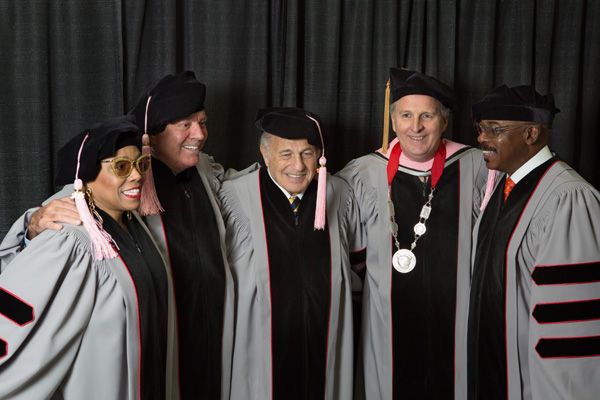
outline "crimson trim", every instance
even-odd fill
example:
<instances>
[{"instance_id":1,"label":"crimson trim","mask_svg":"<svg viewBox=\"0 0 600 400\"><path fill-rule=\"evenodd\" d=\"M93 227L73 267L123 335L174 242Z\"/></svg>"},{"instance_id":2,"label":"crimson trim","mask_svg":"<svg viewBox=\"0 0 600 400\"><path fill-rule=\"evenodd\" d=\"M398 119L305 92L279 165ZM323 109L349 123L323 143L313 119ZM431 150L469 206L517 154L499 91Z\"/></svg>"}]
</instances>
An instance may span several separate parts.
<instances>
[{"instance_id":1,"label":"crimson trim","mask_svg":"<svg viewBox=\"0 0 600 400\"><path fill-rule=\"evenodd\" d=\"M175 307L175 321L176 337L179 338L179 319L180 317L177 311L178 310L177 301L175 282L172 259L170 249L168 242L165 226L163 219L162 214L158 214L160 220L161 228L163 235L165 246L167 252L168 262L168 267L170 271L171 276L171 280L173 291L173 300ZM181 372L179 355L181 350L179 340L177 340L177 380L179 388L181 389Z\"/></svg>"},{"instance_id":2,"label":"crimson trim","mask_svg":"<svg viewBox=\"0 0 600 400\"><path fill-rule=\"evenodd\" d=\"M504 286L504 314L505 322L504 327L505 333L504 337L505 345L504 349L506 362L505 368L506 394L506 398L507 400L510 392L509 387L509 378L508 380L509 372L508 345L508 329L507 306L507 302L508 298L507 294L508 282L508 273L509 263L508 252L515 232L520 223L525 211L528 207L531 200L536 191L548 172L557 162L556 160L548 167L537 183L534 189L530 194L525 205L522 209L508 241L505 252Z\"/></svg>"},{"instance_id":3,"label":"crimson trim","mask_svg":"<svg viewBox=\"0 0 600 400\"><path fill-rule=\"evenodd\" d=\"M332 253L331 246L332 242L331 237L331 231L329 226L329 222L326 213L326 226L328 230L329 236L329 242L330 264L330 284L329 301L330 305L329 307L328 324L326 344L326 350L325 355L326 357L325 368L323 372L324 378L324 398L327 398L327 372L329 364L329 341L331 328L332 300L333 273Z\"/></svg>"},{"instance_id":4,"label":"crimson trim","mask_svg":"<svg viewBox=\"0 0 600 400\"><path fill-rule=\"evenodd\" d=\"M118 256L121 261L125 267L134 289L136 304L137 321L138 339L138 374L137 378L138 392L137 396L138 400L142 399L141 398L141 386L142 364L142 359L141 361L142 354L141 331L141 320L139 304L138 291L133 278L130 272L129 268L119 252Z\"/></svg>"},{"instance_id":5,"label":"crimson trim","mask_svg":"<svg viewBox=\"0 0 600 400\"><path fill-rule=\"evenodd\" d=\"M395 397L394 375L395 371L394 358L394 345L393 320L393 312L392 314L393 306L392 292L393 288L393 265L390 265L390 287L389 291L390 307L390 331L391 365L391 376L392 396ZM393 237L390 232L390 244L391 248L390 255L394 255L394 246Z\"/></svg>"},{"instance_id":6,"label":"crimson trim","mask_svg":"<svg viewBox=\"0 0 600 400\"><path fill-rule=\"evenodd\" d=\"M260 191L261 185L261 181L260 173L257 174L258 183L259 199L263 223L264 240L266 249L266 254L268 274L269 296L269 334L270 350L271 366L270 370L271 378L271 399L274 392L273 360L273 353L272 330L272 293L270 277L270 261L269 256L267 236L265 222L264 224L265 218L264 209L262 201L262 196Z\"/></svg>"},{"instance_id":7,"label":"crimson trim","mask_svg":"<svg viewBox=\"0 0 600 400\"><path fill-rule=\"evenodd\" d=\"M455 272L456 276L455 293L455 305L454 328L454 332L453 336L454 340L454 361L453 366L454 388L456 393L457 373L456 349L457 347L456 334L456 330L458 307L459 302L458 299L458 287L460 280L459 270L460 268L459 262L460 254L460 238L457 240L456 257L456 267ZM461 164L460 158L457 162L458 176L458 184L457 182L458 189L457 193L458 193L457 205L458 209L458 218L457 231L456 233L457 237L460 237L460 224L462 214L460 206L461 192L461 172L460 168Z\"/></svg>"}]
</instances>

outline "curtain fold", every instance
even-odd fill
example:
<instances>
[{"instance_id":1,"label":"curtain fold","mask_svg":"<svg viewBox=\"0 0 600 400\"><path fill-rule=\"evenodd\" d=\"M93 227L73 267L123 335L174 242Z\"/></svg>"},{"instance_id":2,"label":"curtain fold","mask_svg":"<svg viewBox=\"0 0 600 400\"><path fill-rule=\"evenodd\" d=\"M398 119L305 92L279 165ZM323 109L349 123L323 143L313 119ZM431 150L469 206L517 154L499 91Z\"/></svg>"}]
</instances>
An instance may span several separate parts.
<instances>
[{"instance_id":1,"label":"curtain fold","mask_svg":"<svg viewBox=\"0 0 600 400\"><path fill-rule=\"evenodd\" d=\"M557 115L551 141L553 149L595 186L600 186L599 140L596 131L600 123L600 23L600 1L475 0L264 0L260 1L224 0L217 2L205 0L104 0L44 2L37 0L0 0L0 165L2 188L0 192L0 237L5 234L13 220L26 209L37 204L54 191L53 178L57 149L75 134L97 121L126 112L150 85L165 74L190 69L207 85L207 109L210 133L206 151L227 167L242 168L258 159L258 134L253 123L257 109L267 106L301 106L320 115L327 136L329 169L335 171L351 159L380 147L385 84L390 66L402 66L434 75L455 88L461 101L447 132L449 138L476 146L476 139L470 117L470 105L499 84L535 84L540 92L552 91L561 112Z\"/></svg>"}]
</instances>

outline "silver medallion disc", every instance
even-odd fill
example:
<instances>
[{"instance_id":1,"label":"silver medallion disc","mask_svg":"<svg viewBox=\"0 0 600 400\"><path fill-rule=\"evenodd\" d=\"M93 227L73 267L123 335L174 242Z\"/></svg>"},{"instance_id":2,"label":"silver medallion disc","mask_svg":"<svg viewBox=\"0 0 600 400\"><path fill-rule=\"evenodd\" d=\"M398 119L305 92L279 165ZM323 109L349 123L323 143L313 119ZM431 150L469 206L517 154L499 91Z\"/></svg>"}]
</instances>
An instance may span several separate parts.
<instances>
[{"instance_id":1,"label":"silver medallion disc","mask_svg":"<svg viewBox=\"0 0 600 400\"><path fill-rule=\"evenodd\" d=\"M416 224L413 229L415 234L422 236L426 231L426 227L424 223L419 222L419 223Z\"/></svg>"},{"instance_id":2,"label":"silver medallion disc","mask_svg":"<svg viewBox=\"0 0 600 400\"><path fill-rule=\"evenodd\" d=\"M394 253L392 260L392 264L397 271L401 273L407 273L413 270L416 264L416 257L413 252L407 249L400 249Z\"/></svg>"}]
</instances>

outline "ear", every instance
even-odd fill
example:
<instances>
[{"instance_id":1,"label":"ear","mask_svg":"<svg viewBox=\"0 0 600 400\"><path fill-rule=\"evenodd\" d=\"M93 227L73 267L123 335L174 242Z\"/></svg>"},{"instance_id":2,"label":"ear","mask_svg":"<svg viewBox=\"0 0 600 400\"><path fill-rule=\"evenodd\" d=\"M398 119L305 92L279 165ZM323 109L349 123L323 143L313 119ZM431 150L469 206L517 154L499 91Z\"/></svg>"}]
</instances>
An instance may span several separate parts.
<instances>
[{"instance_id":1,"label":"ear","mask_svg":"<svg viewBox=\"0 0 600 400\"><path fill-rule=\"evenodd\" d=\"M267 167L268 169L269 165L269 152L267 148L263 145L261 144L259 148L265 164Z\"/></svg>"},{"instance_id":2,"label":"ear","mask_svg":"<svg viewBox=\"0 0 600 400\"><path fill-rule=\"evenodd\" d=\"M525 143L529 145L533 145L537 143L540 137L540 131L539 126L528 126L524 132L524 135Z\"/></svg>"}]
</instances>

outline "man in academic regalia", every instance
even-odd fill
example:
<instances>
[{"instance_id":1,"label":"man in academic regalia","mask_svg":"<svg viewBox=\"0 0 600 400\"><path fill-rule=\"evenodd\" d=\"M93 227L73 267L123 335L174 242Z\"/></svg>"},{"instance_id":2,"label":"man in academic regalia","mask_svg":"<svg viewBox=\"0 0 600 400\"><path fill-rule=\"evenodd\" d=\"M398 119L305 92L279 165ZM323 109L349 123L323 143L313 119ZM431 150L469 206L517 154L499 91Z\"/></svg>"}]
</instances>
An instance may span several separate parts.
<instances>
[{"instance_id":1,"label":"man in academic regalia","mask_svg":"<svg viewBox=\"0 0 600 400\"><path fill-rule=\"evenodd\" d=\"M473 116L478 128L478 138L488 167L504 173L474 230L474 245L473 273L468 322L468 359L469 399L535 399L598 399L600 394L600 205L600 193L565 163L552 154L547 145L556 109L552 95L541 96L532 86L509 87L502 85L473 106Z\"/></svg>"},{"instance_id":2,"label":"man in academic regalia","mask_svg":"<svg viewBox=\"0 0 600 400\"><path fill-rule=\"evenodd\" d=\"M224 250L225 231L216 197L223 175L223 168L202 150L208 135L204 104L206 88L190 70L176 75L166 75L143 95L131 111L141 131L149 135L149 141L152 146L152 169L143 187L141 213L146 214L145 221L171 268L175 291L178 321L180 387L182 399L228 399L230 379L233 336L233 285ZM31 215L32 209L22 217L24 229L31 220L27 234L31 237L46 228L60 229L56 222L78 223L76 211L70 199L64 198L50 203ZM13 241L17 250L25 233L21 232ZM158 199L146 193L146 188L155 186ZM152 207L146 207L148 198L155 200ZM8 260L8 251L0 257Z\"/></svg>"},{"instance_id":3,"label":"man in academic regalia","mask_svg":"<svg viewBox=\"0 0 600 400\"><path fill-rule=\"evenodd\" d=\"M318 119L314 114L295 108L277 108L259 111L257 125L262 133L260 148L266 167L253 166L224 182L220 195L227 232L228 257L236 285L236 328L232 375L232 399L278 400L303 399L352 399L353 364L352 311L350 280L350 251L360 246L360 227L354 198L347 184L339 178L326 175L323 139ZM317 174L318 161L322 166Z\"/></svg>"},{"instance_id":4,"label":"man in academic regalia","mask_svg":"<svg viewBox=\"0 0 600 400\"><path fill-rule=\"evenodd\" d=\"M389 113L397 138L391 142L388 151L387 131L384 127L384 145L382 149L352 161L339 173L352 187L358 202L367 240L363 298L361 340L357 381L357 394L363 391L367 399L466 399L466 324L470 273L471 233L482 199L487 173L480 151L442 138L455 99L452 90L436 79L414 71L392 68L390 72L391 89L386 96L385 127L387 123L387 98L391 105Z\"/></svg>"}]
</instances>

